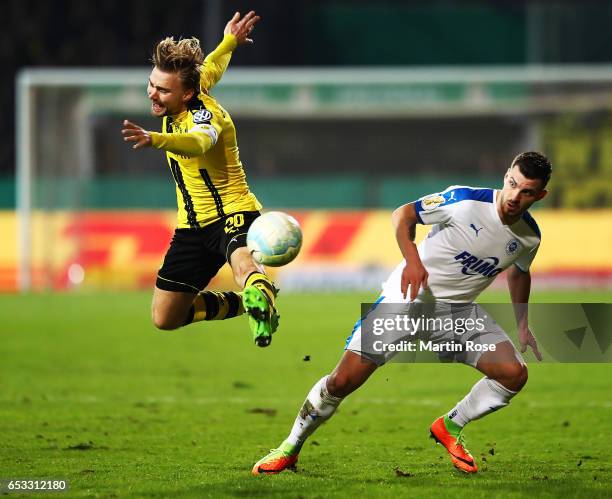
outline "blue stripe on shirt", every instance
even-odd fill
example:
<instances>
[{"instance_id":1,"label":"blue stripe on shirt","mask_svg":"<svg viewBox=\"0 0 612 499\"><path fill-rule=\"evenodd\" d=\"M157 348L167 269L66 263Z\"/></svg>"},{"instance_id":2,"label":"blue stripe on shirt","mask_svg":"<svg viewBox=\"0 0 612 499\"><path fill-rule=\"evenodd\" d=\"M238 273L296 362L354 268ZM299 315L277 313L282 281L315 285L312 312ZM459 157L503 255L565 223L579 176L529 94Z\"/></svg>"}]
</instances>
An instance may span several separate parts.
<instances>
[{"instance_id":1,"label":"blue stripe on shirt","mask_svg":"<svg viewBox=\"0 0 612 499\"><path fill-rule=\"evenodd\" d=\"M439 194L434 194L431 196L439 195L443 196L446 201L439 206L447 206L447 205L462 201L475 201L493 203L493 189L487 188L458 187ZM414 203L417 216L419 223L424 224L420 215L421 211L425 211L422 205L422 198Z\"/></svg>"},{"instance_id":2,"label":"blue stripe on shirt","mask_svg":"<svg viewBox=\"0 0 612 499\"><path fill-rule=\"evenodd\" d=\"M530 214L527 210L523 215L522 218L526 223L534 232L539 239L541 239L541 233L539 228L535 220Z\"/></svg>"},{"instance_id":3,"label":"blue stripe on shirt","mask_svg":"<svg viewBox=\"0 0 612 499\"><path fill-rule=\"evenodd\" d=\"M493 201L493 189L487 188L476 188L462 187L460 188L452 189L442 194L446 200L444 205L446 205L461 201L469 200L492 203Z\"/></svg>"}]
</instances>

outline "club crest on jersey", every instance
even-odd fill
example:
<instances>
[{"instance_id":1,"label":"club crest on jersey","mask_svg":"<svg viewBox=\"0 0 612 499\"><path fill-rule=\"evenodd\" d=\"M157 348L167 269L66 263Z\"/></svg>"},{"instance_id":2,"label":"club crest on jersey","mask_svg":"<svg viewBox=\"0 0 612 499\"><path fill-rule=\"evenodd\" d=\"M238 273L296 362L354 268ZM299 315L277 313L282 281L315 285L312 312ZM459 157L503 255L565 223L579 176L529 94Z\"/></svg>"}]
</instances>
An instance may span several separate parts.
<instances>
[{"instance_id":1,"label":"club crest on jersey","mask_svg":"<svg viewBox=\"0 0 612 499\"><path fill-rule=\"evenodd\" d=\"M466 251L462 251L453 258L462 265L462 273L466 275L480 275L491 278L496 276L503 271L503 268L497 267L499 263L499 259L493 256L482 258L473 255Z\"/></svg>"},{"instance_id":2,"label":"club crest on jersey","mask_svg":"<svg viewBox=\"0 0 612 499\"><path fill-rule=\"evenodd\" d=\"M520 247L520 243L515 239L511 239L506 245L505 249L507 255L511 255L515 253Z\"/></svg>"},{"instance_id":3,"label":"club crest on jersey","mask_svg":"<svg viewBox=\"0 0 612 499\"><path fill-rule=\"evenodd\" d=\"M210 122L210 121L212 117L212 113L209 111L205 109L200 109L194 113L193 114L193 119L194 123L199 124L206 123Z\"/></svg>"},{"instance_id":4,"label":"club crest on jersey","mask_svg":"<svg viewBox=\"0 0 612 499\"><path fill-rule=\"evenodd\" d=\"M439 206L445 202L445 197L436 194L423 199L421 202L421 204L424 210L429 211L434 209Z\"/></svg>"}]
</instances>

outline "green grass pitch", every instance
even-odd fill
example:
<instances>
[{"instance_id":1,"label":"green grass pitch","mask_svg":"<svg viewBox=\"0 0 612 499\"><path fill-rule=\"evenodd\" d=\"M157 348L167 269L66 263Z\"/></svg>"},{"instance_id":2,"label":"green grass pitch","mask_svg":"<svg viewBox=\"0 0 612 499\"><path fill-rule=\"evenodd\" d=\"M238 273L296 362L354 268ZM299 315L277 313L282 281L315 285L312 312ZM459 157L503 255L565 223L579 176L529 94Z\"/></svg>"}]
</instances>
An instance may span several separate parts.
<instances>
[{"instance_id":1,"label":"green grass pitch","mask_svg":"<svg viewBox=\"0 0 612 499\"><path fill-rule=\"evenodd\" d=\"M464 476L454 470L443 449L428 438L428 424L466 394L480 375L464 365L392 364L381 368L370 381L342 404L337 415L307 442L300 457L299 472L257 478L250 475L252 464L284 439L306 394L314 382L331 370L342 353L344 342L360 312L360 301L372 301L376 294L280 295L281 327L269 349L260 349L252 345L245 317L219 323L200 323L176 332L158 332L149 324L149 293L0 295L0 425L1 431L0 478L68 479L70 497L441 497L609 497L612 492L610 436L612 428L612 365L530 364L530 379L525 389L506 409L471 424L466 430L468 445L482 468L476 476ZM534 294L534 301L611 302L611 293ZM489 300L507 299L507 293L487 296Z\"/></svg>"}]
</instances>

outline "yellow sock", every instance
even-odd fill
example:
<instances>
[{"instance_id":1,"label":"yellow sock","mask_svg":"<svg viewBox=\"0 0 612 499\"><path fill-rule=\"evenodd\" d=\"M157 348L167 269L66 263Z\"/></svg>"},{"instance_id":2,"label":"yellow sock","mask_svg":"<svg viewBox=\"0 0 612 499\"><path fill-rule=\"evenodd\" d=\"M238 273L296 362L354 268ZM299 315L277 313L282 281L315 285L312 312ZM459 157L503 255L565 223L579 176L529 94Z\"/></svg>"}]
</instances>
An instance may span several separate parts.
<instances>
[{"instance_id":1,"label":"yellow sock","mask_svg":"<svg viewBox=\"0 0 612 499\"><path fill-rule=\"evenodd\" d=\"M232 291L226 292L204 291L195 296L193 305L190 310L186 324L206 320L222 320L232 318L241 315L245 312L242 302L242 298L240 294Z\"/></svg>"},{"instance_id":2,"label":"yellow sock","mask_svg":"<svg viewBox=\"0 0 612 499\"><path fill-rule=\"evenodd\" d=\"M252 272L247 278L245 284L245 288L249 286L253 286L261 290L265 294L268 299L269 303L273 306L275 306L275 298L278 291L275 287L273 283L268 276L260 272Z\"/></svg>"}]
</instances>

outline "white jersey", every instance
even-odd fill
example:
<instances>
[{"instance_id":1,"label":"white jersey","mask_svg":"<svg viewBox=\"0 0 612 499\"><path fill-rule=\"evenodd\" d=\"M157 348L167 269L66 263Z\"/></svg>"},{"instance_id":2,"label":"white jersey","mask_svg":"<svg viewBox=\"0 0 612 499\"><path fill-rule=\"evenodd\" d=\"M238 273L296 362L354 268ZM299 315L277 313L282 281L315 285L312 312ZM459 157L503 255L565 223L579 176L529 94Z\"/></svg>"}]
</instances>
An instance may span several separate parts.
<instances>
[{"instance_id":1,"label":"white jersey","mask_svg":"<svg viewBox=\"0 0 612 499\"><path fill-rule=\"evenodd\" d=\"M419 223L434 226L429 234L418 246L420 258L429 275L428 279L429 291L421 289L417 299L421 301L442 301L468 303L473 302L480 293L491 284L496 276L512 264L517 265L523 272L527 272L540 244L540 231L535 221L527 211L521 219L510 226L503 224L498 214L496 204L497 190L462 186L451 186L443 192L423 197L414 203ZM405 265L405 260L397 266L383 286L383 295L394 298L396 302L406 301L402 298L400 286L401 275Z\"/></svg>"}]
</instances>

